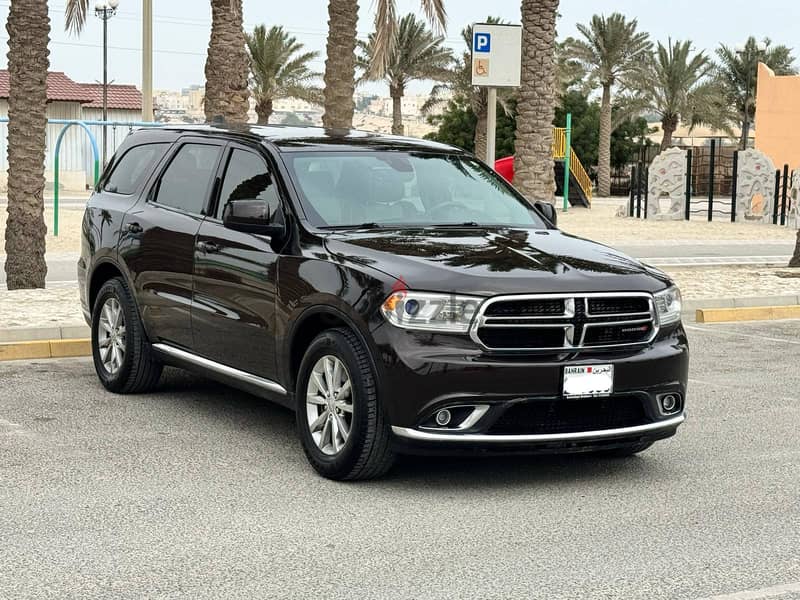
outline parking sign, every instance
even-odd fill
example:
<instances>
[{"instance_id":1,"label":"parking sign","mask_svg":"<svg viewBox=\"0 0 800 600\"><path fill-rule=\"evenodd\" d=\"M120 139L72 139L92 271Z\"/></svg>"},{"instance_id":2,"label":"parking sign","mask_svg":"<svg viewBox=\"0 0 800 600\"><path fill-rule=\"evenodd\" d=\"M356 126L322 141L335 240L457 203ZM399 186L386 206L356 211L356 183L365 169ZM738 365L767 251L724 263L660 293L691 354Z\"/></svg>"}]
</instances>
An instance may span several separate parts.
<instances>
[{"instance_id":1,"label":"parking sign","mask_svg":"<svg viewBox=\"0 0 800 600\"><path fill-rule=\"evenodd\" d=\"M472 85L488 87L516 87L520 86L522 28L518 25L506 25L484 24L473 24Z\"/></svg>"},{"instance_id":2,"label":"parking sign","mask_svg":"<svg viewBox=\"0 0 800 600\"><path fill-rule=\"evenodd\" d=\"M487 53L491 52L491 33L475 33L474 37L473 46L474 52L481 53Z\"/></svg>"}]
</instances>

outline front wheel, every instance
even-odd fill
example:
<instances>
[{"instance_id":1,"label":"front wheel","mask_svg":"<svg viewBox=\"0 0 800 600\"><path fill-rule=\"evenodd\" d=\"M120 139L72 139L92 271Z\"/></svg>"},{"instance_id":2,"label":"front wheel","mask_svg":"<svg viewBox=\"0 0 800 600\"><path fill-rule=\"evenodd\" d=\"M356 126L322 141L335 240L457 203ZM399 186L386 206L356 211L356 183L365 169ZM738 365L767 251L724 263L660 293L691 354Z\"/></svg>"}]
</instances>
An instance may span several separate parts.
<instances>
[{"instance_id":1,"label":"front wheel","mask_svg":"<svg viewBox=\"0 0 800 600\"><path fill-rule=\"evenodd\" d=\"M305 454L316 471L323 476L335 480L355 480L375 478L385 473L393 464L394 454L391 448L391 434L380 406L372 364L366 349L354 333L345 329L333 329L325 332L315 338L307 350L300 367L296 386L297 405L296 416L299 435Z\"/></svg>"}]
</instances>

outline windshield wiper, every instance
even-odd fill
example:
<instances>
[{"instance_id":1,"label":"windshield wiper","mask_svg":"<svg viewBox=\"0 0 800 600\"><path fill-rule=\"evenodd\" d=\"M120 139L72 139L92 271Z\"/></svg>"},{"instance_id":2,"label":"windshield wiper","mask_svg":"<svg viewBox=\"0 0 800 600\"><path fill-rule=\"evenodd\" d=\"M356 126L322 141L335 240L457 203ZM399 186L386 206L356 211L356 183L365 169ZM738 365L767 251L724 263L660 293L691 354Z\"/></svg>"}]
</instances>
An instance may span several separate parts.
<instances>
[{"instance_id":1,"label":"windshield wiper","mask_svg":"<svg viewBox=\"0 0 800 600\"><path fill-rule=\"evenodd\" d=\"M485 227L487 226L474 221L466 221L468 222L456 223L452 223L436 224L426 225L426 227L431 228L461 228L468 227L470 228Z\"/></svg>"},{"instance_id":2,"label":"windshield wiper","mask_svg":"<svg viewBox=\"0 0 800 600\"><path fill-rule=\"evenodd\" d=\"M382 228L382 225L372 222L367 223L348 225L339 225L325 226L319 227L319 229L326 230L346 230L369 229L377 229Z\"/></svg>"}]
</instances>

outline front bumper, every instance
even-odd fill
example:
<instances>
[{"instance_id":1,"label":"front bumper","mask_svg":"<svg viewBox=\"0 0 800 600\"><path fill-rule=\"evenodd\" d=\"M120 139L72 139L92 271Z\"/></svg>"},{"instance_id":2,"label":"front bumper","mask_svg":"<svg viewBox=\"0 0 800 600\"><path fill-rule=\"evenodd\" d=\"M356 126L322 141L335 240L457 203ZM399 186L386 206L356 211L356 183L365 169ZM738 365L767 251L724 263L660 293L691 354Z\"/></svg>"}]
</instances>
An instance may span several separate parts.
<instances>
[{"instance_id":1,"label":"front bumper","mask_svg":"<svg viewBox=\"0 0 800 600\"><path fill-rule=\"evenodd\" d=\"M501 355L484 353L469 340L458 336L448 336L401 330L385 324L372 332L378 348L378 366L381 398L395 437L395 443L401 451L468 451L472 450L552 452L585 451L653 441L673 435L683 421L688 373L688 343L682 325L663 330L653 342L643 347L621 351L566 353L554 355ZM596 424L577 415L578 426L532 423L529 431L525 424L497 428L503 414L515 406L540 403L532 415L558 411L571 401L562 398L564 366L613 363L615 372L613 396L596 400L612 413L623 401L634 405L638 411L634 417L617 420L600 414ZM441 408L480 405L488 407L486 414L468 427L460 430L431 428L431 419ZM667 393L677 394L681 400L679 411L665 414L658 399Z\"/></svg>"}]
</instances>

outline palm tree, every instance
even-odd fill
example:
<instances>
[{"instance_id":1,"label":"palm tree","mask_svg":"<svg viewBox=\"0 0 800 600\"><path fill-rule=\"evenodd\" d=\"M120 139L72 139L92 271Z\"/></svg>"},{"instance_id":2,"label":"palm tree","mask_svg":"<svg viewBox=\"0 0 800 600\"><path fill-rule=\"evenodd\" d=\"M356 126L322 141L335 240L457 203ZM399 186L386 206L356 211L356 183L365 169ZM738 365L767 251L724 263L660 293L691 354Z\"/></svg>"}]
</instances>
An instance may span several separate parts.
<instances>
[{"instance_id":1,"label":"palm tree","mask_svg":"<svg viewBox=\"0 0 800 600\"><path fill-rule=\"evenodd\" d=\"M663 135L661 145L662 151L672 145L672 134L682 121L691 125L706 123L723 130L726 126L723 96L720 92L720 87L708 78L713 69L713 63L702 51L692 54L692 45L690 41L669 41L666 47L659 42L655 53L648 58L642 71L633 78L632 86L636 92L646 103L645 108L661 116Z\"/></svg>"},{"instance_id":2,"label":"palm tree","mask_svg":"<svg viewBox=\"0 0 800 600\"><path fill-rule=\"evenodd\" d=\"M446 102L447 98L451 97L459 104L469 106L477 118L476 127L474 133L474 154L482 159L486 156L488 107L488 91L486 87L472 86L472 69L471 58L473 38L473 29L471 25L462 30L461 35L466 45L466 51L459 57L455 59L447 80L433 87L429 99L422 108L422 113L430 113L438 106ZM497 89L498 105L508 115L512 114L509 101L513 92L510 88ZM503 21L496 17L488 16L485 22L491 24L499 24Z\"/></svg>"},{"instance_id":3,"label":"palm tree","mask_svg":"<svg viewBox=\"0 0 800 600\"><path fill-rule=\"evenodd\" d=\"M329 0L328 8L329 20L329 30L326 49L327 53L324 81L324 105L323 126L331 128L351 128L355 106L353 99L355 88L355 75L356 59L355 55L358 15L358 0ZM376 50L377 64L382 66L373 71L373 76L382 76L386 63L386 58L395 39L396 17L396 0L375 0L377 5L376 30ZM439 32L444 30L446 19L443 0L419 0L428 19Z\"/></svg>"},{"instance_id":4,"label":"palm tree","mask_svg":"<svg viewBox=\"0 0 800 600\"><path fill-rule=\"evenodd\" d=\"M443 46L444 37L435 35L428 29L423 21L419 20L411 13L399 20L396 29L396 39L390 50L386 67L382 76L374 76L372 66L377 60L377 33L371 34L367 43L359 43L361 52L357 60L358 64L365 72L365 79L370 80L384 79L388 85L392 101L393 111L392 134L403 134L402 109L402 101L407 85L413 80L428 80L441 81L450 77L453 60L452 50Z\"/></svg>"},{"instance_id":5,"label":"palm tree","mask_svg":"<svg viewBox=\"0 0 800 600\"><path fill-rule=\"evenodd\" d=\"M559 2L555 0L522 0L521 8L523 29L521 86L519 90L517 106L517 125L515 146L516 152L514 164L515 174L515 186L530 199L553 202L555 188L552 151L552 124L555 112L556 90L555 41L555 28Z\"/></svg>"},{"instance_id":6,"label":"palm tree","mask_svg":"<svg viewBox=\"0 0 800 600\"><path fill-rule=\"evenodd\" d=\"M10 76L8 142L8 198L5 249L7 255L5 267L8 290L44 287L47 270L45 259L46 241L46 229L43 212L44 168L45 157L47 94L46 78L49 67L49 42L50 24L47 0L12 0L6 26L9 37L8 67Z\"/></svg>"},{"instance_id":7,"label":"palm tree","mask_svg":"<svg viewBox=\"0 0 800 600\"><path fill-rule=\"evenodd\" d=\"M740 149L745 149L749 132L745 130L745 113L749 116L746 123L750 123L754 120L758 63L763 62L778 75L791 75L797 72L793 65L795 59L791 53L791 49L783 45L772 45L768 38L764 40L765 50L761 51L755 37L750 37L745 44L742 53L722 44L716 51L719 62L716 75L719 83L724 87L729 106L737 113L736 119L741 127Z\"/></svg>"},{"instance_id":8,"label":"palm tree","mask_svg":"<svg viewBox=\"0 0 800 600\"><path fill-rule=\"evenodd\" d=\"M225 122L246 123L248 119L249 101L249 61L246 49L246 42L242 22L242 0L211 0L212 16L212 26L205 68L206 83L204 107L207 122L222 118Z\"/></svg>"},{"instance_id":9,"label":"palm tree","mask_svg":"<svg viewBox=\"0 0 800 600\"><path fill-rule=\"evenodd\" d=\"M582 63L587 70L591 81L598 83L602 88L599 147L598 152L598 191L600 196L608 196L610 192L610 147L612 128L612 87L617 84L628 84L633 76L642 69L651 49L651 44L647 33L637 31L638 23L636 19L629 21L620 13L614 13L607 17L600 15L593 16L588 26L578 23L577 28L583 38L579 40L573 39L568 40L569 53L577 60Z\"/></svg>"},{"instance_id":10,"label":"palm tree","mask_svg":"<svg viewBox=\"0 0 800 600\"><path fill-rule=\"evenodd\" d=\"M308 63L318 57L318 52L302 52L304 46L278 26L272 26L268 32L264 25L255 26L253 34L246 34L247 47L253 76L252 85L256 104L255 108L258 115L258 124L263 125L267 124L273 111L273 100L283 98L297 98L316 103L320 102L321 92L318 88L311 86L310 82L322 74L311 71Z\"/></svg>"}]
</instances>

